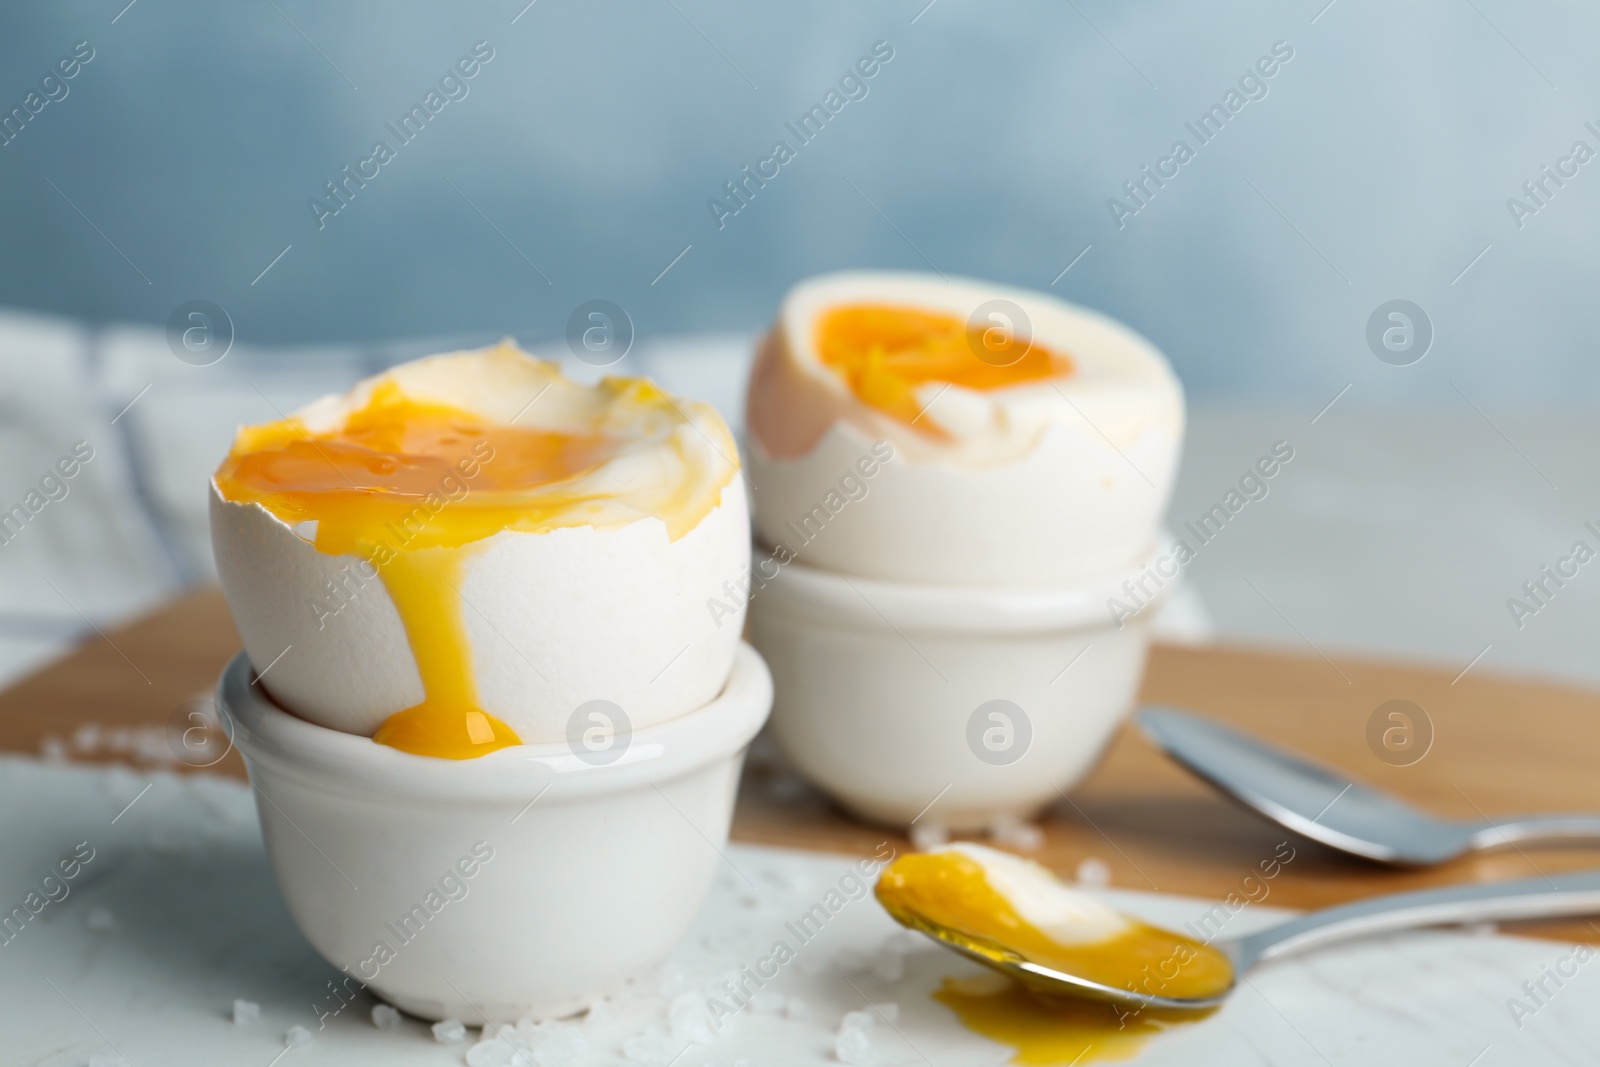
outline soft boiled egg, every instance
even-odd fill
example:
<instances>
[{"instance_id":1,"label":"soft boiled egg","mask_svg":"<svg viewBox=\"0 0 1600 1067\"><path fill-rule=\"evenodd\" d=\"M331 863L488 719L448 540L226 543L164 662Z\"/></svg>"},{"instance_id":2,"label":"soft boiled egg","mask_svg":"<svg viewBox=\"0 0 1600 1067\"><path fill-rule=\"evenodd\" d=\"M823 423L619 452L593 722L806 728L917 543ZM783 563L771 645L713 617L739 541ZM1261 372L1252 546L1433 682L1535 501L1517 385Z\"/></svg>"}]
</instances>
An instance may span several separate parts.
<instances>
[{"instance_id":1,"label":"soft boiled egg","mask_svg":"<svg viewBox=\"0 0 1600 1067\"><path fill-rule=\"evenodd\" d=\"M787 295L775 326L760 347L749 390L746 421L750 474L759 492L755 521L758 538L788 557L838 572L898 581L975 585L1065 584L1127 563L1151 545L1175 476L1184 423L1183 391L1166 360L1152 344L1118 322L1041 293L928 274L859 272L824 275L801 283Z\"/></svg>"},{"instance_id":2,"label":"soft boiled egg","mask_svg":"<svg viewBox=\"0 0 1600 1067\"><path fill-rule=\"evenodd\" d=\"M638 729L689 712L715 699L730 673L743 617L707 612L706 601L749 565L747 504L734 441L720 416L708 405L675 399L645 379L616 377L585 386L507 343L489 349L436 356L402 365L272 423L242 428L212 482L211 535L224 592L260 682L283 707L317 724L427 755L464 759L515 744L569 740L591 729Z\"/></svg>"}]
</instances>

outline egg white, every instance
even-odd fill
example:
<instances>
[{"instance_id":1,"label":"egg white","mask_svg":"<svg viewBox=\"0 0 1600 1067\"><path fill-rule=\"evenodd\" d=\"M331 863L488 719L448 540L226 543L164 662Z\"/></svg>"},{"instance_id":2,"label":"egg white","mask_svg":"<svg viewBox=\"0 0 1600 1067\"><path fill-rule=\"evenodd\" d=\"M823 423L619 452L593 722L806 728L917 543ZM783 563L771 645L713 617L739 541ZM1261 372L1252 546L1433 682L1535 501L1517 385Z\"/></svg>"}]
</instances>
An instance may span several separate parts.
<instances>
[{"instance_id":1,"label":"egg white","mask_svg":"<svg viewBox=\"0 0 1600 1067\"><path fill-rule=\"evenodd\" d=\"M1069 887L1040 865L1005 852L968 842L958 842L937 848L934 852L955 851L974 861L983 869L985 880L994 891L1009 902L1019 916L1058 944L1069 946L1094 944L1109 940L1127 931L1132 925L1128 918L1102 901L1082 891Z\"/></svg>"}]
</instances>

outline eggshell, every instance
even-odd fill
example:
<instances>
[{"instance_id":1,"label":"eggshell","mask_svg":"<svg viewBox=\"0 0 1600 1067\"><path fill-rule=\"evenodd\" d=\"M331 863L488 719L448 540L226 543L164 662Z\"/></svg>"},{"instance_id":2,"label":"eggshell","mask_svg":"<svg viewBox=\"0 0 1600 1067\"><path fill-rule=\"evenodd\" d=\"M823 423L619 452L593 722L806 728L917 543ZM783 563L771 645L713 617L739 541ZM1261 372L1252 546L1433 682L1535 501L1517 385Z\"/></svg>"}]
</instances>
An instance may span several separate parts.
<instances>
[{"instance_id":1,"label":"eggshell","mask_svg":"<svg viewBox=\"0 0 1600 1067\"><path fill-rule=\"evenodd\" d=\"M768 547L784 546L807 564L844 573L907 582L1000 586L1074 582L1124 564L1148 548L1169 499L1177 468L1184 421L1182 388L1159 350L1121 323L1043 294L971 281L916 274L850 273L812 279L793 290L757 358L747 408L748 470L757 490L755 530ZM969 317L981 304L996 299L1011 301L1028 315L1034 340L1071 359L1075 369L1064 377L984 392L930 382L919 391L927 419L945 432L938 438L864 404L813 353L812 330L821 311L848 303L902 304Z\"/></svg>"},{"instance_id":2,"label":"eggshell","mask_svg":"<svg viewBox=\"0 0 1600 1067\"><path fill-rule=\"evenodd\" d=\"M618 704L634 729L665 721L710 703L728 678L743 627L743 599L730 611L723 586L743 573L749 562L748 511L742 476L735 473L708 514L675 541L659 518L531 532L505 530L465 548L460 605L481 707L508 724L525 744L565 740L572 712L589 700L602 699ZM423 689L415 657L381 574L358 556L326 554L260 504L227 501L213 482L211 496L212 539L219 575L245 649L262 685L280 705L314 724L370 736L388 716L422 702Z\"/></svg>"}]
</instances>

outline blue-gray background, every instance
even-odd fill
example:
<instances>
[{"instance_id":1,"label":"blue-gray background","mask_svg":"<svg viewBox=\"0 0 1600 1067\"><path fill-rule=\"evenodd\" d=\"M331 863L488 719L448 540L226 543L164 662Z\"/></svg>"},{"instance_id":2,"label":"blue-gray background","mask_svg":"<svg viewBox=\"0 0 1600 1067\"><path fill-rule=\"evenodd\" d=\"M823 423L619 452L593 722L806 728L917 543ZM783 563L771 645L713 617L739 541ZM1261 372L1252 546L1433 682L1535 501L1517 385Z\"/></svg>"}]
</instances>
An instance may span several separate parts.
<instances>
[{"instance_id":1,"label":"blue-gray background","mask_svg":"<svg viewBox=\"0 0 1600 1067\"><path fill-rule=\"evenodd\" d=\"M557 336L580 301L605 297L628 309L640 335L759 326L789 283L809 273L858 265L941 270L1045 288L1089 245L1052 291L1127 319L1166 349L1197 396L1274 397L1314 411L1350 382L1350 403L1591 402L1600 376L1591 352L1600 214L1600 160L1589 164L1519 231L1505 204L1518 188L1600 124L1600 12L1575 0L1157 2L974 0L760 4L706 0L512 0L475 3L145 0L69 0L9 7L0 22L0 103L9 111L76 41L89 40L97 56L1 155L0 303L98 320L164 321L180 302L207 297L229 310L241 341L268 344L516 332L526 339ZM1105 204L1280 39L1295 55L1230 126L1119 232ZM894 61L720 232L705 204L745 164L752 164L879 39L894 47ZM320 232L306 203L377 138L479 39L496 58ZM1420 303L1437 328L1432 352L1411 368L1385 366L1366 349L1365 324L1374 307L1397 296Z\"/></svg>"}]
</instances>

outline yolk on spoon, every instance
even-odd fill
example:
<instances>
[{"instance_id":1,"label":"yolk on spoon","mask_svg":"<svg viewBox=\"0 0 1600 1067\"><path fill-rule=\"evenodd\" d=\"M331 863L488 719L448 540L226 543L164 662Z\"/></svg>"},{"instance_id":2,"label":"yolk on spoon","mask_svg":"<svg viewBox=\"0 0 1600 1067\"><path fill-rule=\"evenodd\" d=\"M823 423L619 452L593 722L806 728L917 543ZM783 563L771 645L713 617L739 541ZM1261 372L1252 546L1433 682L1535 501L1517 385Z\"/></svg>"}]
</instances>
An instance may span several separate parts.
<instances>
[{"instance_id":1,"label":"yolk on spoon","mask_svg":"<svg viewBox=\"0 0 1600 1067\"><path fill-rule=\"evenodd\" d=\"M1193 939L1126 917L1111 933L1068 942L1054 937L1024 917L1012 901L992 885L983 864L957 848L900 857L881 875L875 891L879 902L903 926L937 934L997 963L1019 958L1107 985L1146 995L1201 1000L1226 993L1234 981L1232 965L1221 952ZM966 1027L1016 1049L1015 1064L1071 1063L1093 1050L1099 1058L1124 1058L1137 1048L1137 1036L1203 1017L1207 1012L1131 1010L1059 995L1059 988L1048 985L1027 988L1006 976L947 980L935 997L955 1011Z\"/></svg>"},{"instance_id":2,"label":"yolk on spoon","mask_svg":"<svg viewBox=\"0 0 1600 1067\"><path fill-rule=\"evenodd\" d=\"M389 716L373 740L413 753L461 760L520 743L515 731L480 707L460 596L464 560L478 542L505 529L539 529L581 512L583 498L550 490L610 459L618 445L597 434L569 434L495 423L451 406L411 399L391 383L376 387L367 406L351 414L336 432L313 435L295 418L244 429L215 477L218 488L228 501L261 504L289 526L315 522L315 547L324 554L360 556L376 569L398 612L419 670L425 696L422 703Z\"/></svg>"},{"instance_id":3,"label":"yolk on spoon","mask_svg":"<svg viewBox=\"0 0 1600 1067\"><path fill-rule=\"evenodd\" d=\"M822 313L817 324L815 343L821 362L842 376L860 401L908 424L919 424L924 404L918 400L917 387L930 382L947 383L978 391L988 391L1066 375L1072 371L1072 361L1038 343L1018 337L997 325L970 325L953 315L893 305L857 304L837 307ZM918 427L937 436L944 432L930 422Z\"/></svg>"}]
</instances>

